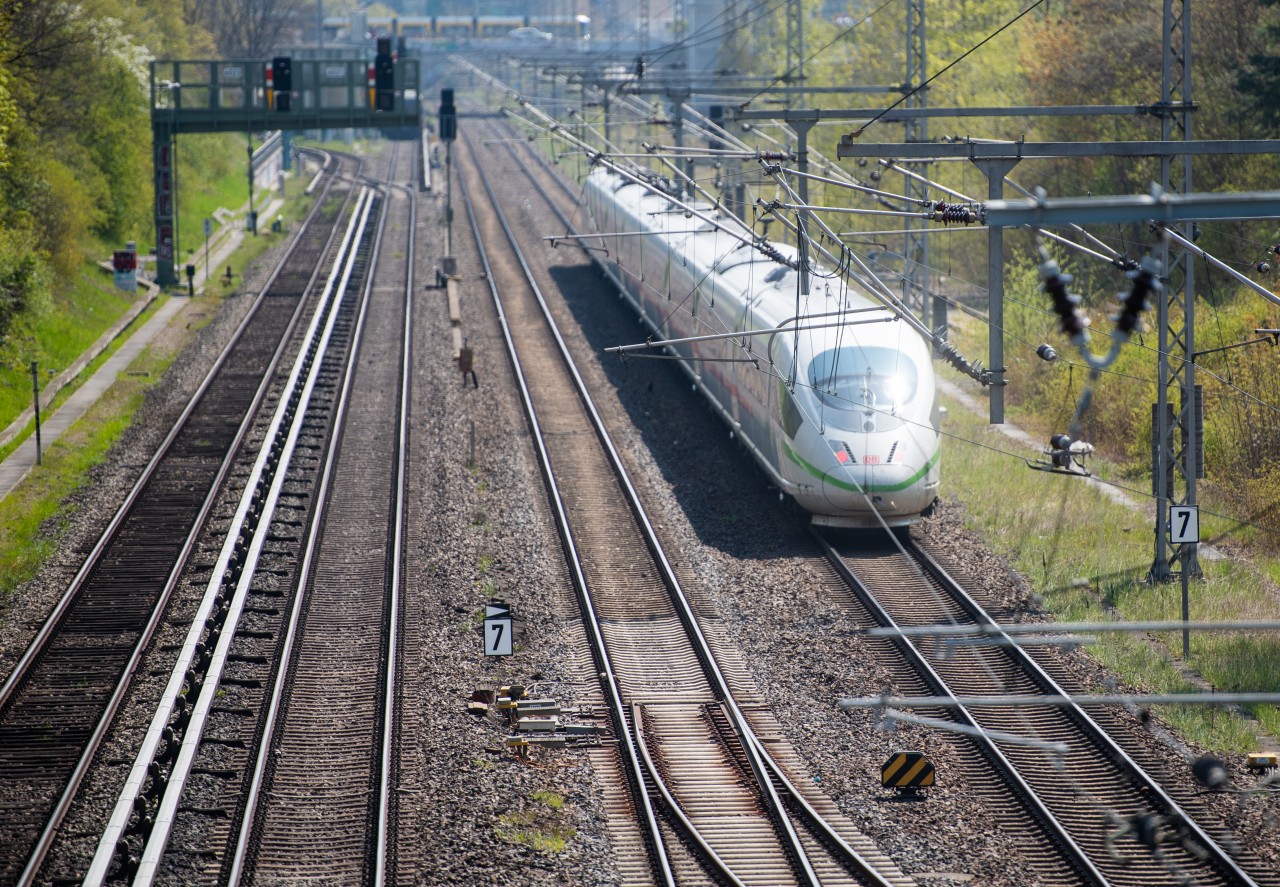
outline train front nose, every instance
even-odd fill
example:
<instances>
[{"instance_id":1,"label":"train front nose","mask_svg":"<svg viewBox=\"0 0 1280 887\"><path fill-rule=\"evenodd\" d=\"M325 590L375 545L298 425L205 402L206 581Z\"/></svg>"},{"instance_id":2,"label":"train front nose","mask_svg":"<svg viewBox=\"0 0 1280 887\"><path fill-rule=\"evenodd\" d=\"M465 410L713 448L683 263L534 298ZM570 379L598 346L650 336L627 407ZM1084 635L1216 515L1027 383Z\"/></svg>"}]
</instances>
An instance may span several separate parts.
<instances>
[{"instance_id":1,"label":"train front nose","mask_svg":"<svg viewBox=\"0 0 1280 887\"><path fill-rule=\"evenodd\" d=\"M868 452L856 456L847 443L832 441L833 464L822 478L821 494L832 517L842 517L858 525L879 526L879 520L873 510L890 523L906 518L914 518L929 505L936 491L926 489L927 465L909 459L895 447L884 455Z\"/></svg>"}]
</instances>

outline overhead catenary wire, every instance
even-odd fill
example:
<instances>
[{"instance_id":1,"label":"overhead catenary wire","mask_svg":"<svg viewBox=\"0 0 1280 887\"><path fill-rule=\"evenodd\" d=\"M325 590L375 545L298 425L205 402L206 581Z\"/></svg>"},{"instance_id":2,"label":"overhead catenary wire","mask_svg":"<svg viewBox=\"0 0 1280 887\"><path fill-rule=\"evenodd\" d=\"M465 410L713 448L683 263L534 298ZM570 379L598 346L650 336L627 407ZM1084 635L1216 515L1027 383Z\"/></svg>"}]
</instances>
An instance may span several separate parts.
<instances>
[{"instance_id":1,"label":"overhead catenary wire","mask_svg":"<svg viewBox=\"0 0 1280 887\"><path fill-rule=\"evenodd\" d=\"M1142 492L1125 487L1123 485L1099 479L1095 479L1099 481L1098 482L1107 484L1134 494L1147 497L1147 494ZM771 141L777 145L782 146L782 143L775 139L772 139L767 133L763 132L761 127L755 126L751 128L755 134L767 141ZM639 103L638 97L628 96L628 101L636 101L642 109L649 106L645 103ZM1266 408L1274 411L1276 408L1259 399L1257 402ZM972 444L976 442L966 439L957 437L953 435L946 435L950 437L954 437L958 441ZM1240 525L1251 525L1266 528L1261 525L1255 524L1247 520L1245 521L1240 521ZM1010 453L1004 453L1008 456L1021 459L1023 457ZM1238 520L1240 519L1225 515L1221 515L1231 520ZM1140 345L1149 350L1155 350L1148 347L1150 346ZM1241 392L1241 393L1251 397L1253 397L1246 392ZM976 316L980 316L975 312L971 312ZM832 259L839 265L839 261ZM1125 374L1117 374L1115 375L1125 376ZM1074 247L1079 248L1078 243ZM1101 241L1097 241L1098 243L1102 243ZM1205 513L1213 513L1207 511ZM830 253L827 254L830 258Z\"/></svg>"}]
</instances>

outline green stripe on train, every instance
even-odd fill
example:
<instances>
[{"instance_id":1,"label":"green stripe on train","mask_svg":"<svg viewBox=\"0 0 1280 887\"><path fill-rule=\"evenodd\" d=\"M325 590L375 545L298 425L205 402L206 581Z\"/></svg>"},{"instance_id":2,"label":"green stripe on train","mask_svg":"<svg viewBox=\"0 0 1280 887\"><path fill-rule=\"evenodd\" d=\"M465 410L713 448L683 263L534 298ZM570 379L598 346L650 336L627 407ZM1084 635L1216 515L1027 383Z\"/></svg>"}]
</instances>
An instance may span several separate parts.
<instances>
[{"instance_id":1,"label":"green stripe on train","mask_svg":"<svg viewBox=\"0 0 1280 887\"><path fill-rule=\"evenodd\" d=\"M851 492L879 493L903 490L921 481L927 473L940 459L940 447L936 448L930 459L919 471L900 483L880 485L874 484L861 487L841 480L806 461L790 447L784 439L783 448L788 458L799 467L819 480Z\"/></svg>"}]
</instances>

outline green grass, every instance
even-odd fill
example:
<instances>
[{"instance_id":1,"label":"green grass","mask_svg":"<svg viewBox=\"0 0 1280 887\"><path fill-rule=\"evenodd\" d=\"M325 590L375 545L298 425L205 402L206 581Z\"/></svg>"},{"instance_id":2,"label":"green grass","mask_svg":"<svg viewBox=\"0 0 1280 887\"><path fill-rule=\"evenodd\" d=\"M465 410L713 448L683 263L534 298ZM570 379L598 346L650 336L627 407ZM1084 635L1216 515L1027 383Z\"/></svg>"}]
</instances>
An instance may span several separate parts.
<instances>
[{"instance_id":1,"label":"green grass","mask_svg":"<svg viewBox=\"0 0 1280 887\"><path fill-rule=\"evenodd\" d=\"M554 810L558 810L564 807L566 800L564 796L556 792L548 790L540 790L532 793L531 799Z\"/></svg>"},{"instance_id":2,"label":"green grass","mask_svg":"<svg viewBox=\"0 0 1280 887\"><path fill-rule=\"evenodd\" d=\"M1153 558L1154 530L1151 516L1113 501L1084 480L1029 470L1020 460L1021 448L959 404L949 402L944 430L955 437L944 442L944 487L965 506L969 524L1026 576L1048 611L1061 621L1176 620L1181 619L1181 583L1148 584L1145 580ZM1201 558L1204 579L1190 584L1190 615L1193 620L1280 620L1280 603L1274 595L1275 562L1261 560L1257 568L1233 558L1216 561ZM1274 633L1194 633L1188 666L1219 690L1280 692L1280 642ZM1107 632L1090 651L1124 680L1152 692L1187 692L1198 689L1182 675L1180 632L1154 638ZM1250 723L1235 715L1203 705L1178 708L1162 707L1158 712L1192 741L1221 752L1243 752L1257 747ZM1280 710L1262 706L1256 713L1262 728L1280 738ZM1135 500L1147 505L1140 483L1130 482ZM1092 466L1107 477L1109 467L1100 462Z\"/></svg>"},{"instance_id":3,"label":"green grass","mask_svg":"<svg viewBox=\"0 0 1280 887\"><path fill-rule=\"evenodd\" d=\"M247 142L242 135L220 134L178 136L179 175L178 182L178 262L180 266L194 259L198 249L202 257L204 248L203 219L214 219L214 211L221 207L237 213L248 203L248 167ZM264 190L254 187L255 207L260 208L266 204ZM240 218L230 224L244 224Z\"/></svg>"},{"instance_id":4,"label":"green grass","mask_svg":"<svg viewBox=\"0 0 1280 887\"><path fill-rule=\"evenodd\" d=\"M50 306L36 313L25 314L18 318L0 348L0 428L4 427L32 403L31 360L37 361L40 372L40 382L42 389L53 376L67 368L130 307L134 295L115 289L109 276L86 262L86 270L74 285L54 295Z\"/></svg>"},{"instance_id":5,"label":"green grass","mask_svg":"<svg viewBox=\"0 0 1280 887\"><path fill-rule=\"evenodd\" d=\"M495 831L496 838L506 843L523 845L541 853L554 854L563 852L576 834L576 829L560 820L568 811L565 797L557 792L546 790L537 790L529 796L535 807L529 810L511 811L500 815Z\"/></svg>"},{"instance_id":6,"label":"green grass","mask_svg":"<svg viewBox=\"0 0 1280 887\"><path fill-rule=\"evenodd\" d=\"M73 379L56 394L51 404L42 409L42 417L52 413L74 394L76 390L122 347L131 331L135 330L148 321L169 297L162 295L137 317L130 326L108 344L105 350L86 365L79 375ZM35 433L34 416L9 444L0 448L0 459L7 457ZM41 373L42 386L55 373Z\"/></svg>"},{"instance_id":7,"label":"green grass","mask_svg":"<svg viewBox=\"0 0 1280 887\"><path fill-rule=\"evenodd\" d=\"M86 480L92 468L102 462L110 448L129 425L153 377L159 375L171 360L171 356L144 352L131 366L131 371L120 379L94 407L64 435L45 450L43 462L19 486L0 502L0 603L6 602L15 588L32 577L56 548L76 507L69 498Z\"/></svg>"}]
</instances>

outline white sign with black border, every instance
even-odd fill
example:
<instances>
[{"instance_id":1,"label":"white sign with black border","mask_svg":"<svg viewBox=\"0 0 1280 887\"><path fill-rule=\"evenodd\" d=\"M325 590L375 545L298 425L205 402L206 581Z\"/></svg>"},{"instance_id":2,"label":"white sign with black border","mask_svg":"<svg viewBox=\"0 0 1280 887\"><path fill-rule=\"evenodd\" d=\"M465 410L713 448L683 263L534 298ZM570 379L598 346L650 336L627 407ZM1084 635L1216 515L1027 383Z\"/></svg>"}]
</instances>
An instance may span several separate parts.
<instances>
[{"instance_id":1,"label":"white sign with black border","mask_svg":"<svg viewBox=\"0 0 1280 887\"><path fill-rule=\"evenodd\" d=\"M1175 544L1199 544L1198 510L1197 506L1170 506L1170 539Z\"/></svg>"},{"instance_id":2,"label":"white sign with black border","mask_svg":"<svg viewBox=\"0 0 1280 887\"><path fill-rule=\"evenodd\" d=\"M513 654L512 621L509 606L500 602L487 604L483 628L484 640L484 651L486 656L508 656Z\"/></svg>"}]
</instances>

